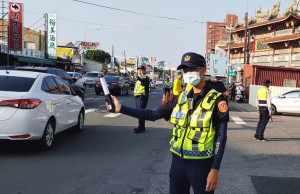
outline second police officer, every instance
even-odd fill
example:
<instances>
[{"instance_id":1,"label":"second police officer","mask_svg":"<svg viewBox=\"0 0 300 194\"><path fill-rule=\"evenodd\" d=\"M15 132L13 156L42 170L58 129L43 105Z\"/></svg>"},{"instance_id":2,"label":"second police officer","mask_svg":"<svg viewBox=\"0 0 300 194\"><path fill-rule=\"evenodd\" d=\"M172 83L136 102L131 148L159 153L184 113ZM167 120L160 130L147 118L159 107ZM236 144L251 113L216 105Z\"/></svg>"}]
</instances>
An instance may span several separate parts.
<instances>
[{"instance_id":1,"label":"second police officer","mask_svg":"<svg viewBox=\"0 0 300 194\"><path fill-rule=\"evenodd\" d=\"M204 76L206 71L206 66L204 57L195 53L187 53L183 55L181 64L176 68L183 71L183 80L192 87L186 90L166 104L159 107L155 110L146 109L144 110L131 108L121 105L115 97L113 98L116 109L116 113L122 113L136 118L150 120L154 121L163 118L174 125L170 142L172 157L172 162L170 172L170 194L186 194L190 193L190 187L192 187L195 194L206 193L213 193L218 185L218 174L224 151L227 138L227 124L229 120L229 114L226 97L212 88L210 84L206 84Z\"/></svg>"},{"instance_id":2,"label":"second police officer","mask_svg":"<svg viewBox=\"0 0 300 194\"><path fill-rule=\"evenodd\" d=\"M138 74L136 77L137 80L135 84L134 93L136 104L136 108L141 109L146 109L147 103L148 103L150 88L150 82L149 77L145 74L146 68L145 70L145 66L140 66L136 69L138 70ZM134 131L136 133L143 133L145 130L145 119L141 118L139 119L138 128L135 128Z\"/></svg>"}]
</instances>

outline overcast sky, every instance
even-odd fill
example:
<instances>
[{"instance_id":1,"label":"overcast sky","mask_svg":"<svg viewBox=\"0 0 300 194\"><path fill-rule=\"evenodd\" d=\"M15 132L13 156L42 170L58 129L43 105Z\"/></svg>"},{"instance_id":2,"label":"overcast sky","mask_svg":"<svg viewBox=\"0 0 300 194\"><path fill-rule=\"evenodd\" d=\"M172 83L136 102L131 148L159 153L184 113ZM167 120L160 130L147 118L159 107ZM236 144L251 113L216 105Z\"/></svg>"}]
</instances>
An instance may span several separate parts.
<instances>
[{"instance_id":1,"label":"overcast sky","mask_svg":"<svg viewBox=\"0 0 300 194\"><path fill-rule=\"evenodd\" d=\"M115 48L115 55L118 56L126 49L126 56L136 56L157 57L158 60L166 60L166 65L177 66L180 62L183 53L192 51L197 53L204 54L205 50L205 35L206 21L213 21L220 22L224 21L225 15L229 13L238 15L240 22L248 6L249 15L254 16L255 8L262 7L262 11L266 7L271 7L275 2L275 0L249 0L247 5L247 0L147 0L81 0L88 2L116 8L149 14L203 22L203 23L184 22L139 15L122 12L76 2L72 0L20 0L24 5L24 16L25 26L29 27L41 18L44 13L48 13L57 14L57 35L59 41L72 41L73 43L83 40L85 35L87 41L101 42L101 49L111 53L111 45L114 44ZM281 0L281 7L280 12L284 11L288 5L292 4L292 0ZM37 28L43 24L42 20L30 28L44 30L44 27ZM106 25L111 25L116 27L104 26Z\"/></svg>"}]
</instances>

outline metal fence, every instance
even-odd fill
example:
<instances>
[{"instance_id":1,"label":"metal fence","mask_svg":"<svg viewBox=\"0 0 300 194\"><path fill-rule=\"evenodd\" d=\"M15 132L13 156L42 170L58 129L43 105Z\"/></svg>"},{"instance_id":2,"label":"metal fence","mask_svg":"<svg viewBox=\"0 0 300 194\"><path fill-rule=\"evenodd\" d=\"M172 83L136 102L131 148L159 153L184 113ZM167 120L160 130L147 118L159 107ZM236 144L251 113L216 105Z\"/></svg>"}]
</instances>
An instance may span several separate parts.
<instances>
[{"instance_id":1,"label":"metal fence","mask_svg":"<svg viewBox=\"0 0 300 194\"><path fill-rule=\"evenodd\" d=\"M288 87L271 86L270 85L269 89L271 92L271 96L278 96L284 93L293 90L298 89L300 88ZM249 104L253 106L256 106L256 99L257 91L263 86L259 85L250 85L249 92Z\"/></svg>"}]
</instances>

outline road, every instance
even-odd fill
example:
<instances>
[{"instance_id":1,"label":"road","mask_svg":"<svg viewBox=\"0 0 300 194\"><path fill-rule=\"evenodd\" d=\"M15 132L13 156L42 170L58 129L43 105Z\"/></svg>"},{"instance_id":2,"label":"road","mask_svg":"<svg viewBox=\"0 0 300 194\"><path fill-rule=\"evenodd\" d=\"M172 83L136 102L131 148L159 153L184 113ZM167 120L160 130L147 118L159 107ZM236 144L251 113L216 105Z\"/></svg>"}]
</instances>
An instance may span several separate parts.
<instances>
[{"instance_id":1,"label":"road","mask_svg":"<svg viewBox=\"0 0 300 194\"><path fill-rule=\"evenodd\" d=\"M133 134L133 128L137 126L138 120L124 115L116 115L94 111L99 108L104 110L104 96L96 96L92 88L88 88L86 98L86 110L85 130L82 134L70 130L57 135L53 149L45 152L37 150L33 142L0 142L0 191L5 194L16 193L101 193L108 194L168 193L170 160L171 156L168 143L171 137L171 124L163 120L159 120L155 122L146 121L146 132L142 134ZM257 114L254 108L246 104L238 104L230 103L229 106L231 119L228 126L228 142L220 171L219 186L215 193L299 193L300 185L300 132L299 128L300 116L296 115L277 115L273 117L274 122L268 124L265 135L270 141L265 143L253 141L253 135L257 121ZM148 107L153 109L160 105L162 95L161 88L152 90ZM134 99L132 95L118 97L122 104L129 106L134 106Z\"/></svg>"}]
</instances>

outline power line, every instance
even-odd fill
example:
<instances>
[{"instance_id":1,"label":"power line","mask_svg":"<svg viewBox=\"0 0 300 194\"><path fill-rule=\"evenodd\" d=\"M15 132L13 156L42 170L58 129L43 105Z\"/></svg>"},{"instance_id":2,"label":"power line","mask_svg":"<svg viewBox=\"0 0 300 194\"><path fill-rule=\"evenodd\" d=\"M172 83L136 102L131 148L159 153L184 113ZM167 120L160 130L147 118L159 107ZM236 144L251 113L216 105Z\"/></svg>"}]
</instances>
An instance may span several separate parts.
<instances>
[{"instance_id":1,"label":"power line","mask_svg":"<svg viewBox=\"0 0 300 194\"><path fill-rule=\"evenodd\" d=\"M32 31L34 31L38 29L43 26L45 25L43 24L39 26Z\"/></svg>"},{"instance_id":2,"label":"power line","mask_svg":"<svg viewBox=\"0 0 300 194\"><path fill-rule=\"evenodd\" d=\"M194 20L187 20L178 18L163 16L156 15L150 14L139 12L133 11L117 8L112 7L108 6L100 5L101 4L91 3L86 1L76 0L72 0L76 2L77 2L94 6L100 7L117 11L119 11L133 14L147 16L159 18L164 19L180 21L186 22L201 23L205 23L207 22L203 22Z\"/></svg>"},{"instance_id":3,"label":"power line","mask_svg":"<svg viewBox=\"0 0 300 194\"><path fill-rule=\"evenodd\" d=\"M29 27L27 28L30 28L43 19L44 19L44 16L41 17L41 18L34 23Z\"/></svg>"},{"instance_id":4,"label":"power line","mask_svg":"<svg viewBox=\"0 0 300 194\"><path fill-rule=\"evenodd\" d=\"M184 27L168 28L162 27L158 28L144 27L138 27L126 26L114 25L98 23L90 22L79 20L72 19L60 17L56 17L62 20L74 22L86 24L102 26L109 27L121 28L126 29L132 29L149 30L179 30L196 29L201 29L205 27ZM23 11L26 12L33 14L40 15L44 15L44 13L40 13L26 10Z\"/></svg>"}]
</instances>

